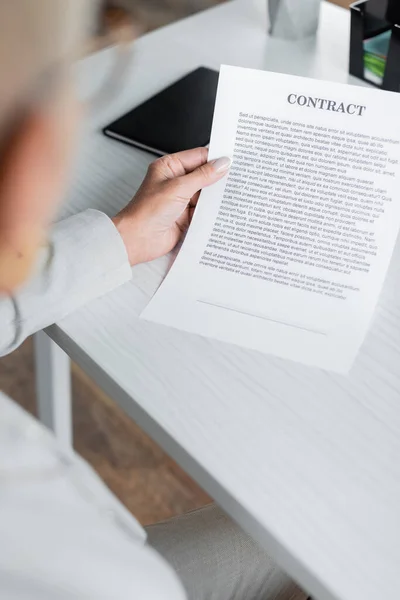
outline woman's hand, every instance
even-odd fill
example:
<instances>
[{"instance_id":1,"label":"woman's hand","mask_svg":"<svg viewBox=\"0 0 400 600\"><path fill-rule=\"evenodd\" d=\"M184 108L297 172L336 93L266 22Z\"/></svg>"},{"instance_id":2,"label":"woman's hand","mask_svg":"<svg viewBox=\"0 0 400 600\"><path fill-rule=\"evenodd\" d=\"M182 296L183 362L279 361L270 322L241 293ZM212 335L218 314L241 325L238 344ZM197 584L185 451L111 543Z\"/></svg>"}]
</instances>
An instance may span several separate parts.
<instances>
[{"instance_id":1,"label":"woman's hand","mask_svg":"<svg viewBox=\"0 0 400 600\"><path fill-rule=\"evenodd\" d=\"M227 173L231 163L229 158L221 158L207 163L208 152L206 148L196 148L160 158L151 164L141 186L133 199L113 220L126 246L131 265L149 261L164 255L174 248L189 226L201 189L218 181Z\"/></svg>"}]
</instances>

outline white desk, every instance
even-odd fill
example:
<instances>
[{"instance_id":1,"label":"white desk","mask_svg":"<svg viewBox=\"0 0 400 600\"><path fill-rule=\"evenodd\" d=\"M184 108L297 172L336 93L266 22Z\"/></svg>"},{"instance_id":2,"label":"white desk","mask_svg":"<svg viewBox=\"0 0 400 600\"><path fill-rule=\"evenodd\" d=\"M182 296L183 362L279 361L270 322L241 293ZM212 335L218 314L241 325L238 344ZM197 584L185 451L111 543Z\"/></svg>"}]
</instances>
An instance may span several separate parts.
<instances>
[{"instance_id":1,"label":"white desk","mask_svg":"<svg viewBox=\"0 0 400 600\"><path fill-rule=\"evenodd\" d=\"M138 316L166 272L167 259L134 268L133 281L48 330L48 334L88 373L262 545L318 600L387 600L397 597L400 559L400 249L398 245L372 327L350 377L338 376L138 320ZM202 64L217 68L221 62L347 82L348 12L324 4L318 40L290 44L266 37L265 0L236 0L143 37L136 45L136 57L125 89L108 109L92 120L95 129L194 67ZM92 205L113 214L128 201L142 179L150 156L88 131L83 141L77 171L64 214L70 214ZM83 66L83 84L92 85L104 70L111 53L106 51L87 60Z\"/></svg>"}]
</instances>

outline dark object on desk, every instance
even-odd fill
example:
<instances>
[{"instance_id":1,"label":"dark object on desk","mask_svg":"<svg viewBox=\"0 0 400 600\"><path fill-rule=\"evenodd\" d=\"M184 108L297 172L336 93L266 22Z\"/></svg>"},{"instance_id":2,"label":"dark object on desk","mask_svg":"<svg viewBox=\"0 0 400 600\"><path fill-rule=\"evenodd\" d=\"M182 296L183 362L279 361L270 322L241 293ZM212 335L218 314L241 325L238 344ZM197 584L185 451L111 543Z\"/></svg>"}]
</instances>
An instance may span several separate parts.
<instances>
[{"instance_id":1,"label":"dark object on desk","mask_svg":"<svg viewBox=\"0 0 400 600\"><path fill-rule=\"evenodd\" d=\"M209 144L219 73L204 67L200 67L151 98L103 129L105 135L148 151L157 155L162 155Z\"/></svg>"},{"instance_id":2,"label":"dark object on desk","mask_svg":"<svg viewBox=\"0 0 400 600\"><path fill-rule=\"evenodd\" d=\"M387 9L386 18L389 22L400 25L400 1L398 0L389 0L388 3Z\"/></svg>"},{"instance_id":3,"label":"dark object on desk","mask_svg":"<svg viewBox=\"0 0 400 600\"><path fill-rule=\"evenodd\" d=\"M367 10L370 15L382 20L386 21L392 24L400 24L400 0L368 0Z\"/></svg>"},{"instance_id":4,"label":"dark object on desk","mask_svg":"<svg viewBox=\"0 0 400 600\"><path fill-rule=\"evenodd\" d=\"M379 19L386 19L386 14L387 10L388 0L369 0L367 9L369 14Z\"/></svg>"},{"instance_id":5,"label":"dark object on desk","mask_svg":"<svg viewBox=\"0 0 400 600\"><path fill-rule=\"evenodd\" d=\"M351 5L351 33L350 56L350 74L379 87L386 90L400 92L400 0L367 0L363 2L357 2Z\"/></svg>"}]
</instances>

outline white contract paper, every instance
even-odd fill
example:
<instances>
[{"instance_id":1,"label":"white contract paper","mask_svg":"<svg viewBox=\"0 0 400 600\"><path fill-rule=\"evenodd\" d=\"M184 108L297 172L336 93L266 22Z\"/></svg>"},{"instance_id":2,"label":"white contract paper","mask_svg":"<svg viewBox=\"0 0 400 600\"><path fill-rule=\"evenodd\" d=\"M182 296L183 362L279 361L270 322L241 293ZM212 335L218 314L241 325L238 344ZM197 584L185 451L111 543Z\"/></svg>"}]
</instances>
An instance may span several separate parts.
<instances>
[{"instance_id":1,"label":"white contract paper","mask_svg":"<svg viewBox=\"0 0 400 600\"><path fill-rule=\"evenodd\" d=\"M395 93L241 68L222 66L210 145L210 159L231 155L233 163L228 176L202 193L188 234L171 270L142 315L144 319L322 368L347 373L364 338L383 283L399 229L400 213L400 96Z\"/></svg>"}]
</instances>

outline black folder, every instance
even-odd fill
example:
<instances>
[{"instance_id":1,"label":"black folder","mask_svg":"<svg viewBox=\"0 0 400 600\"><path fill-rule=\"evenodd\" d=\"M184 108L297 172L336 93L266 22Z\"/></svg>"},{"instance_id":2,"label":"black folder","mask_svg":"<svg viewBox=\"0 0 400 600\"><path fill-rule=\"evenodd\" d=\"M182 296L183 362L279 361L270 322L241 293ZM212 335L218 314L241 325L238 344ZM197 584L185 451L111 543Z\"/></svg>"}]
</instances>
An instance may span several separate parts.
<instances>
[{"instance_id":1,"label":"black folder","mask_svg":"<svg viewBox=\"0 0 400 600\"><path fill-rule=\"evenodd\" d=\"M168 154L200 146L205 146L209 143L219 75L219 73L204 67L200 67L174 83L112 123L103 129L105 135L148 151L158 155Z\"/></svg>"}]
</instances>

